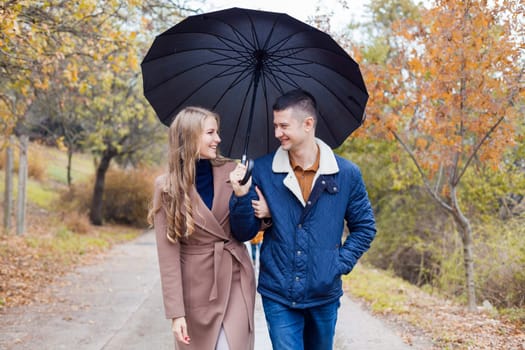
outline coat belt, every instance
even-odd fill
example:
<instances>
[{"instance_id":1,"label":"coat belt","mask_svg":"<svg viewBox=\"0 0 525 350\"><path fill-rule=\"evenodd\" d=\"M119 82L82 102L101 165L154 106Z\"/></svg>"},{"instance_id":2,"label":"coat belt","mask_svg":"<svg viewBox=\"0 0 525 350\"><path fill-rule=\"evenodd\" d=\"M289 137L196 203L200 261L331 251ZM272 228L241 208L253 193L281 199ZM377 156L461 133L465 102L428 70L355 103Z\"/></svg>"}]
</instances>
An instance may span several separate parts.
<instances>
[{"instance_id":1,"label":"coat belt","mask_svg":"<svg viewBox=\"0 0 525 350\"><path fill-rule=\"evenodd\" d=\"M253 331L254 325L253 315L248 308L248 301L247 299L250 288L249 273L247 268L252 268L251 264L247 267L245 263L243 263L238 255L237 249L241 248L241 244L233 241L218 241L209 245L181 245L182 251L186 254L204 254L209 253L212 248L213 250L214 269L213 274L213 282L209 297L210 302L218 298L218 289L217 285L219 277L219 271L221 264L223 253L225 250L229 252L234 259L238 261L241 267L240 276L241 288L248 315L250 331ZM237 301L229 301L233 303Z\"/></svg>"}]
</instances>

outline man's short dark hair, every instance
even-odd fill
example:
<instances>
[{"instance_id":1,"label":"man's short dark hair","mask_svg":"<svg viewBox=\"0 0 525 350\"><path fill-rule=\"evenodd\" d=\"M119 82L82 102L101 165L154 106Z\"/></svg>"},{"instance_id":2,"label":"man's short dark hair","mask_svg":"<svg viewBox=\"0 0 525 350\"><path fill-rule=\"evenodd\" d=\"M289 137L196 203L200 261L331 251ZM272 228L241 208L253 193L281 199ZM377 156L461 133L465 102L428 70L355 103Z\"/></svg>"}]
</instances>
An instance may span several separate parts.
<instances>
[{"instance_id":1,"label":"man's short dark hair","mask_svg":"<svg viewBox=\"0 0 525 350\"><path fill-rule=\"evenodd\" d=\"M316 122L317 120L317 106L315 98L308 92L302 89L296 89L285 93L278 98L275 102L273 106L273 111L282 111L289 108L296 108L300 110L313 117Z\"/></svg>"}]
</instances>

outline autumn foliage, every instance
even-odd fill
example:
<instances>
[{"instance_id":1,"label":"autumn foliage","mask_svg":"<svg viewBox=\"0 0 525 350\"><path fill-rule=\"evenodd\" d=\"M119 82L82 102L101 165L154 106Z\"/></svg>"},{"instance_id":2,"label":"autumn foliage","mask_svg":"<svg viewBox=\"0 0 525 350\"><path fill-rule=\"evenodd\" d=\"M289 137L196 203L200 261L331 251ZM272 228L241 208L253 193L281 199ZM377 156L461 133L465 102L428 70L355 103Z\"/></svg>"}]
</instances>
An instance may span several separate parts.
<instances>
[{"instance_id":1,"label":"autumn foliage","mask_svg":"<svg viewBox=\"0 0 525 350\"><path fill-rule=\"evenodd\" d=\"M438 1L435 7L422 14L420 20L403 20L394 24L394 33L397 37L398 49L385 66L370 67L368 79L372 102L368 114L371 119L367 132L388 135L394 132L406 138L423 168L433 175L443 166L455 168L457 178L474 154L482 161L487 161L496 166L507 148L515 143L515 127L519 114L518 102L525 97L522 84L523 64L518 37L520 31L518 17L523 11L513 7L510 1L499 2L491 7L485 2L474 2Z\"/></svg>"},{"instance_id":2,"label":"autumn foliage","mask_svg":"<svg viewBox=\"0 0 525 350\"><path fill-rule=\"evenodd\" d=\"M523 49L525 33L521 24L525 11L520 1L461 1L441 0L435 2L429 9L421 8L419 14L401 18L392 16L383 36L384 48L381 55L366 56L363 68L371 101L367 109L368 119L360 134L388 140L395 140L411 159L427 191L441 208L453 218L463 246L466 287L469 307L474 310L476 302L472 226L459 201L459 185L468 169L475 163L498 169L507 150L516 145L523 111L525 93L523 83L524 64ZM397 10L408 1L376 1L372 4L391 5L378 8L377 19L385 19L389 9Z\"/></svg>"}]
</instances>

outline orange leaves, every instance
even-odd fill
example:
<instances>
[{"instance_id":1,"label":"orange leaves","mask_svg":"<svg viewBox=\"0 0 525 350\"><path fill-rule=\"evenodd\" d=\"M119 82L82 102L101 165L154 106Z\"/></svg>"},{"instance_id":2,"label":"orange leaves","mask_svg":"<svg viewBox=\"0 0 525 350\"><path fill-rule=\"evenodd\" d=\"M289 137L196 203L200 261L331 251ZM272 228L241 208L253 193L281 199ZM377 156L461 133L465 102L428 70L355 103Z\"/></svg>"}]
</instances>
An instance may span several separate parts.
<instances>
[{"instance_id":1,"label":"orange leaves","mask_svg":"<svg viewBox=\"0 0 525 350\"><path fill-rule=\"evenodd\" d=\"M415 144L416 148L421 150L425 149L428 145L428 141L425 139L421 137L419 137L418 139L417 137Z\"/></svg>"},{"instance_id":2,"label":"orange leaves","mask_svg":"<svg viewBox=\"0 0 525 350\"><path fill-rule=\"evenodd\" d=\"M427 134L433 144L429 149L440 154L443 162L447 157L460 155L460 166L475 152L479 152L487 162L498 162L503 151L512 137L512 126L517 118L507 110L516 102L512 101L508 92L509 87L515 87L517 83L508 72L516 72L520 67L517 65L519 54L507 29L510 25L501 11L500 17L496 18L485 8L478 4L471 3L467 10L463 2L441 1L439 7L431 10L432 16L421 17L430 19L428 23L421 23L429 29L428 33L417 38L421 46L419 55L407 57L408 67L412 71L411 80L404 85L404 89L410 89L421 97L414 107L421 114L416 123L407 124L406 136L413 139L413 146L420 151L424 149L421 136L411 134L414 132ZM491 129L503 114L508 120L507 129L496 132ZM490 141L490 147L478 147L488 134ZM508 58L514 56L514 60L501 60L500 52L505 52ZM420 153L420 157L430 157L429 153ZM504 35L495 36L496 28ZM502 70L508 74L502 75Z\"/></svg>"},{"instance_id":3,"label":"orange leaves","mask_svg":"<svg viewBox=\"0 0 525 350\"><path fill-rule=\"evenodd\" d=\"M409 69L412 71L419 72L423 72L424 70L423 62L420 59L416 58L411 58L413 59L409 59L408 64Z\"/></svg>"},{"instance_id":4,"label":"orange leaves","mask_svg":"<svg viewBox=\"0 0 525 350\"><path fill-rule=\"evenodd\" d=\"M397 132L414 154L415 159L430 177L442 166L457 166L457 171L448 174L459 174L472 157L492 166L498 166L504 151L514 144L516 135L515 127L520 118L518 109L523 103L524 95L519 63L523 62L519 49L524 44L516 41L517 31L509 5L517 2L504 1L489 7L473 2L460 2L443 0L418 19L398 20L394 24L391 42L395 42L397 46L389 48L390 55L383 65L374 61L364 67L365 80L370 94L370 102L367 108L369 123L366 127L366 134L391 140L391 132ZM505 122L497 124L502 116Z\"/></svg>"}]
</instances>

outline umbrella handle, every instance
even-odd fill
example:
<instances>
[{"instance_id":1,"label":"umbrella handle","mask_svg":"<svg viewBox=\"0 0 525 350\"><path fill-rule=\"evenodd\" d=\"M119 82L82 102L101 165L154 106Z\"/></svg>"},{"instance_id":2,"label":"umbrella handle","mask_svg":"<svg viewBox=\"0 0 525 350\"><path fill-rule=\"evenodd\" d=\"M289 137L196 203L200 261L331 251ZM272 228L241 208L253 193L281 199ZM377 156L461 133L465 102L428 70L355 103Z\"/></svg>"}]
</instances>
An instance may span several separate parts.
<instances>
[{"instance_id":1,"label":"umbrella handle","mask_svg":"<svg viewBox=\"0 0 525 350\"><path fill-rule=\"evenodd\" d=\"M251 176L252 170L254 165L254 161L251 159L246 159L246 160L242 162L245 163L246 167L246 172L243 178L243 179L240 180L239 184L242 185L246 184L250 178Z\"/></svg>"}]
</instances>

